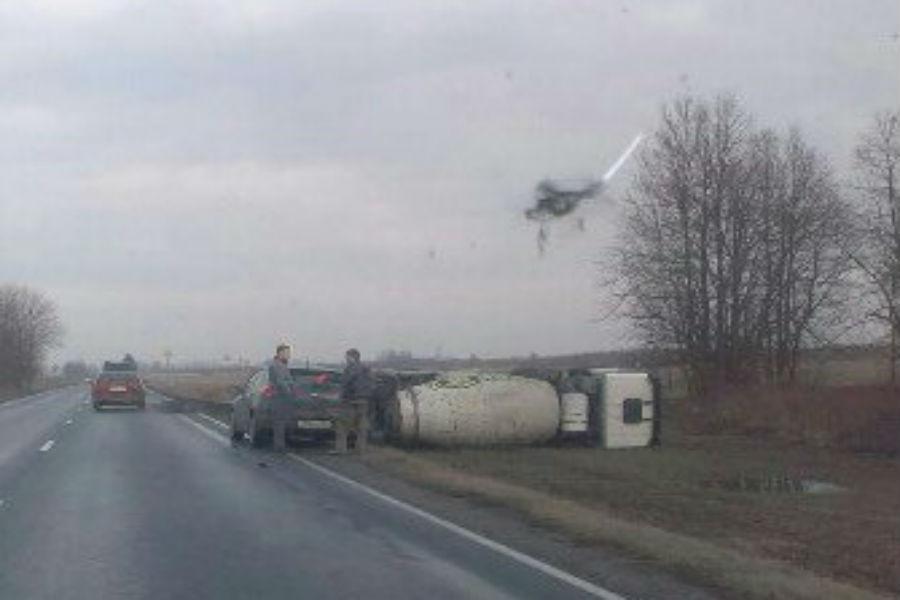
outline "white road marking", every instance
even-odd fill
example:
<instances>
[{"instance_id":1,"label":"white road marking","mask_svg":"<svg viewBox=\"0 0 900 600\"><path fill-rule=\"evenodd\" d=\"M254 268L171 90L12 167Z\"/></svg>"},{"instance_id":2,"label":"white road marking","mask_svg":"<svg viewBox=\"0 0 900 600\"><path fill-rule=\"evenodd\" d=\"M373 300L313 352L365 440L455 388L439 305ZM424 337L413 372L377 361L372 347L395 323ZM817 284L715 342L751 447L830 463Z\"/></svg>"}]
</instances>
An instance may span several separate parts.
<instances>
[{"instance_id":1,"label":"white road marking","mask_svg":"<svg viewBox=\"0 0 900 600\"><path fill-rule=\"evenodd\" d=\"M40 452L46 452L50 450L54 445L55 444L54 440L49 440L40 448Z\"/></svg>"},{"instance_id":2,"label":"white road marking","mask_svg":"<svg viewBox=\"0 0 900 600\"><path fill-rule=\"evenodd\" d=\"M71 388L77 386L68 386L68 387L53 389L8 401L0 402L0 410L12 408L24 404L32 402L40 402L51 398L55 398L64 393L69 391Z\"/></svg>"},{"instance_id":3,"label":"white road marking","mask_svg":"<svg viewBox=\"0 0 900 600\"><path fill-rule=\"evenodd\" d=\"M5 504L5 500L0 499L0 509L2 509Z\"/></svg>"},{"instance_id":4,"label":"white road marking","mask_svg":"<svg viewBox=\"0 0 900 600\"><path fill-rule=\"evenodd\" d=\"M485 547L590 594L605 600L626 600L621 596L544 562L443 519L407 503L369 487L295 454L291 453L289 457L306 466L404 511L408 512L484 547Z\"/></svg>"},{"instance_id":5,"label":"white road marking","mask_svg":"<svg viewBox=\"0 0 900 600\"><path fill-rule=\"evenodd\" d=\"M0 403L0 409L5 408L9 408L30 402L35 402L47 399L54 391L47 391L16 399Z\"/></svg>"},{"instance_id":6,"label":"white road marking","mask_svg":"<svg viewBox=\"0 0 900 600\"><path fill-rule=\"evenodd\" d=\"M290 458L310 468L380 500L489 549L603 600L625 600L625 598L611 591L596 585L542 561L478 534L393 497L383 493L290 452ZM231 443L221 434L209 429L198 422L184 415L177 416L210 437L229 447ZM224 427L224 423L206 415L197 413Z\"/></svg>"},{"instance_id":7,"label":"white road marking","mask_svg":"<svg viewBox=\"0 0 900 600\"><path fill-rule=\"evenodd\" d=\"M221 434L215 431L209 429L186 415L180 414L177 417L194 427L209 437L226 446L230 446L229 440Z\"/></svg>"},{"instance_id":8,"label":"white road marking","mask_svg":"<svg viewBox=\"0 0 900 600\"><path fill-rule=\"evenodd\" d=\"M230 426L223 422L211 416L201 412L202 413L196 413L197 415L205 420L214 424L219 427L226 429L230 429Z\"/></svg>"},{"instance_id":9,"label":"white road marking","mask_svg":"<svg viewBox=\"0 0 900 600\"><path fill-rule=\"evenodd\" d=\"M29 397L21 398L0 403L0 409L9 408L22 404L26 402L31 401L38 399L38 397L32 396Z\"/></svg>"},{"instance_id":10,"label":"white road marking","mask_svg":"<svg viewBox=\"0 0 900 600\"><path fill-rule=\"evenodd\" d=\"M71 425L73 423L73 419L68 419L65 423L65 425Z\"/></svg>"}]
</instances>

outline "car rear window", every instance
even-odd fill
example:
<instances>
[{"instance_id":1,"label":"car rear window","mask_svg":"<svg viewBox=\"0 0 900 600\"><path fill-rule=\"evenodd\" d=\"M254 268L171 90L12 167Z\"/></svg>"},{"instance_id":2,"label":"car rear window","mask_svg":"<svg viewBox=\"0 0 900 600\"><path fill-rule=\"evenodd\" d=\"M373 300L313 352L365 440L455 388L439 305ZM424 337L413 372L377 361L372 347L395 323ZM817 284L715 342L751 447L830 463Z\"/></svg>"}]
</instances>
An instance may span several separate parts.
<instances>
[{"instance_id":1,"label":"car rear window","mask_svg":"<svg viewBox=\"0 0 900 600\"><path fill-rule=\"evenodd\" d=\"M134 373L136 369L136 365L131 362L121 362L105 361L103 367L103 373L116 372Z\"/></svg>"},{"instance_id":2,"label":"car rear window","mask_svg":"<svg viewBox=\"0 0 900 600\"><path fill-rule=\"evenodd\" d=\"M102 373L98 378L99 381L104 382L112 382L123 383L131 381L136 381L138 379L134 373L120 372L113 372L109 373Z\"/></svg>"}]
</instances>

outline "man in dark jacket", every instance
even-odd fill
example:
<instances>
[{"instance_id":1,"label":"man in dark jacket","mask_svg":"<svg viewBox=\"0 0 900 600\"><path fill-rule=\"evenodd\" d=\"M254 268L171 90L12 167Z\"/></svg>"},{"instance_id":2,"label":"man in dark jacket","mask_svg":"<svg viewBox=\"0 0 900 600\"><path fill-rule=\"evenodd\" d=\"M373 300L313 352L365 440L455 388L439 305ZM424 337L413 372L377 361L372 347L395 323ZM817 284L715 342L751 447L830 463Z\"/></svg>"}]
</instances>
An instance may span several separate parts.
<instances>
[{"instance_id":1,"label":"man in dark jacket","mask_svg":"<svg viewBox=\"0 0 900 600\"><path fill-rule=\"evenodd\" d=\"M269 366L269 383L273 386L275 393L272 399L271 411L273 432L273 446L276 451L282 452L286 450L286 427L292 411L295 395L295 385L288 366L291 354L290 346L281 343L276 350L276 354Z\"/></svg>"},{"instance_id":2,"label":"man in dark jacket","mask_svg":"<svg viewBox=\"0 0 900 600\"><path fill-rule=\"evenodd\" d=\"M356 449L361 452L366 450L368 438L369 421L368 416L370 398L372 394L373 384L369 368L361 362L360 352L353 347L345 353L346 366L343 372L341 397L342 401L342 416L337 420L335 434L335 452L343 454L347 452L347 440L350 430L356 433Z\"/></svg>"}]
</instances>

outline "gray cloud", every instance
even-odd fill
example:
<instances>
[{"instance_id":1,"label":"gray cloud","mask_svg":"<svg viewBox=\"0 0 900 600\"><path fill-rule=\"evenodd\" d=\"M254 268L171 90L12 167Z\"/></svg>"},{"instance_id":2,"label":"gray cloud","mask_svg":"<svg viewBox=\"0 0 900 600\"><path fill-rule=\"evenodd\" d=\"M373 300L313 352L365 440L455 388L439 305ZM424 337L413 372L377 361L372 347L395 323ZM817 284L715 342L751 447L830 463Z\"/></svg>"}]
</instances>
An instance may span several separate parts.
<instances>
[{"instance_id":1,"label":"gray cloud","mask_svg":"<svg viewBox=\"0 0 900 600\"><path fill-rule=\"evenodd\" d=\"M69 331L63 355L95 358L127 350L152 359L169 346L181 357L266 354L276 338L288 337L313 356L336 357L347 343L370 350L399 346L421 352L497 354L576 351L620 345L627 339L622 323L590 324L598 309L592 262L613 239L609 206L587 206L588 232L575 236L558 229L550 254L536 258L533 229L521 216L536 182L545 177L597 177L637 131L653 129L659 104L683 92L735 91L762 122L778 127L796 123L844 170L856 136L874 110L898 105L900 46L893 38L900 13L895 2L594 2L377 3L255 2L72 1L4 3L0 10L0 279L33 283L57 298ZM627 172L612 188L613 196L627 184Z\"/></svg>"}]
</instances>

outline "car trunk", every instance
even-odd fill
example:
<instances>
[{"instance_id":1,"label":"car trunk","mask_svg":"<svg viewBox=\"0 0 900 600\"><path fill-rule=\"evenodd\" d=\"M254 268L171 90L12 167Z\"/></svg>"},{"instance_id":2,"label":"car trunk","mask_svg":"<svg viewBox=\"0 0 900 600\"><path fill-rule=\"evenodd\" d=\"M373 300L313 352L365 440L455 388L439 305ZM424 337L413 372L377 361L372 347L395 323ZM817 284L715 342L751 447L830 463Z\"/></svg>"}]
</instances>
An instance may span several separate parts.
<instances>
[{"instance_id":1,"label":"car trunk","mask_svg":"<svg viewBox=\"0 0 900 600\"><path fill-rule=\"evenodd\" d=\"M291 375L299 392L296 398L297 414L297 419L315 419L330 418L336 415L340 408L341 376L340 372L311 369L291 369Z\"/></svg>"},{"instance_id":2,"label":"car trunk","mask_svg":"<svg viewBox=\"0 0 900 600\"><path fill-rule=\"evenodd\" d=\"M141 393L141 385L139 379L132 373L105 373L100 376L95 385L95 397L105 401L130 401L132 398L139 397Z\"/></svg>"}]
</instances>

